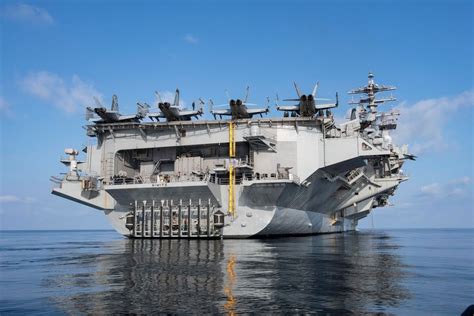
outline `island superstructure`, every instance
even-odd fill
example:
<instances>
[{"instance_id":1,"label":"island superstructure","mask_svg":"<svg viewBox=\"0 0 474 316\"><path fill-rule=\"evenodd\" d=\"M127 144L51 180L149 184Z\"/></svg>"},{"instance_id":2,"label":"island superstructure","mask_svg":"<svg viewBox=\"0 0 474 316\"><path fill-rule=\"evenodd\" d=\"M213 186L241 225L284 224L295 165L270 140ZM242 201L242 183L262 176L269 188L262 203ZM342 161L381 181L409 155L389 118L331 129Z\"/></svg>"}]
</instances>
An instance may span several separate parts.
<instances>
[{"instance_id":1,"label":"island superstructure","mask_svg":"<svg viewBox=\"0 0 474 316\"><path fill-rule=\"evenodd\" d=\"M231 119L195 120L191 118L202 115L203 109L184 110L179 107L179 90L173 104L160 102L158 112L151 112L150 106L139 104L137 115L125 116L118 115L118 104L115 96L113 109L89 109L89 118L95 121L86 127L88 136L96 139L95 144L84 147L85 160L79 161L79 151L72 148L66 149L67 158L60 160L70 169L63 177L51 177L56 184L51 193L104 212L116 230L123 235L134 238L240 238L282 235L301 235L355 230L359 220L367 216L375 208L385 206L401 182L408 179L401 168L406 159L414 159L405 146L399 147L392 143L390 132L396 128L399 114L395 109L385 113L378 111L378 105L395 100L394 97L376 99L376 93L395 90L395 87L375 84L373 74L369 73L367 86L348 92L366 96L350 102L355 105L348 120L337 125L330 110L339 103L319 105L316 97L317 85L311 94L303 95L296 86L299 104L276 107L285 114L281 118L252 117L268 113L268 109L248 109L247 95L243 101L230 99L228 112L212 112L220 116L228 114ZM150 112L155 120L144 122ZM94 119L92 113L98 114L100 118Z\"/></svg>"}]
</instances>

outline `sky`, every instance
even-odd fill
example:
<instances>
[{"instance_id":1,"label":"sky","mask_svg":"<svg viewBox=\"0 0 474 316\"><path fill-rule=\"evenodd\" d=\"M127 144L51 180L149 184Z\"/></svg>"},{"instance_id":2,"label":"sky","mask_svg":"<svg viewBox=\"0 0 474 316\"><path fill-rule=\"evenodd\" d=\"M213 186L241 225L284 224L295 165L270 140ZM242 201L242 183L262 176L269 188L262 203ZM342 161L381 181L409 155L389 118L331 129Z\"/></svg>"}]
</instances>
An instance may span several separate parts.
<instances>
[{"instance_id":1,"label":"sky","mask_svg":"<svg viewBox=\"0 0 474 316\"><path fill-rule=\"evenodd\" d=\"M189 105L200 97L222 103L226 101L225 89L237 97L243 97L246 85L250 86L249 102L266 105L266 96L275 99L276 92L282 98L294 97L293 80L303 89L309 93L316 82L320 81L319 96L331 98L339 91L340 105L334 114L341 121L350 109L348 90L365 85L369 70L376 74L376 82L398 86L396 103L384 105L386 110L397 108L401 113L398 128L393 137L396 143L407 143L418 159L405 164L404 171L410 175L410 180L401 184L389 207L375 209L371 216L360 223L361 228L474 228L473 124L474 120L473 55L473 6L472 1L166 1L4 1L0 5L0 229L107 229L111 227L101 212L52 195L49 177L66 171L59 161L66 147L80 148L91 141L85 134L84 107L93 105L93 95L106 105L110 105L112 93L118 95L121 112L134 114L136 101L153 103L155 89L168 96L179 86L184 106ZM281 116L272 109L271 116Z\"/></svg>"}]
</instances>

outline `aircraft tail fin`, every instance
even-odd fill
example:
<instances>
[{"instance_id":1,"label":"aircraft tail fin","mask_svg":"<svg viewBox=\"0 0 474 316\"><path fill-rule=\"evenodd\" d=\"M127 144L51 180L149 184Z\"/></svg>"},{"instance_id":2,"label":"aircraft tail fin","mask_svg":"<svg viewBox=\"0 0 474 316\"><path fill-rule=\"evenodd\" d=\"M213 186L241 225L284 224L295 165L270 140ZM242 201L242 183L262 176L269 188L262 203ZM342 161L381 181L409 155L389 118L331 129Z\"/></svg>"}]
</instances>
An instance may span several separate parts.
<instances>
[{"instance_id":1,"label":"aircraft tail fin","mask_svg":"<svg viewBox=\"0 0 474 316\"><path fill-rule=\"evenodd\" d=\"M137 117L143 118L148 114L150 106L146 103L142 104L138 102L137 103Z\"/></svg>"},{"instance_id":2,"label":"aircraft tail fin","mask_svg":"<svg viewBox=\"0 0 474 316\"><path fill-rule=\"evenodd\" d=\"M118 112L119 110L118 99L117 95L114 94L112 97L112 101L111 110L114 111Z\"/></svg>"},{"instance_id":3,"label":"aircraft tail fin","mask_svg":"<svg viewBox=\"0 0 474 316\"><path fill-rule=\"evenodd\" d=\"M200 105L199 112L201 116L204 112L204 109L203 108L205 104L205 101L201 98L197 99L199 100Z\"/></svg>"},{"instance_id":4,"label":"aircraft tail fin","mask_svg":"<svg viewBox=\"0 0 474 316\"><path fill-rule=\"evenodd\" d=\"M312 94L313 98L316 99L316 96L319 85L319 80L315 85L313 89Z\"/></svg>"},{"instance_id":5,"label":"aircraft tail fin","mask_svg":"<svg viewBox=\"0 0 474 316\"><path fill-rule=\"evenodd\" d=\"M300 98L302 94L296 82L293 82L298 98Z\"/></svg>"},{"instance_id":6,"label":"aircraft tail fin","mask_svg":"<svg viewBox=\"0 0 474 316\"><path fill-rule=\"evenodd\" d=\"M275 104L276 108L277 106L278 108L280 101L278 93L276 93Z\"/></svg>"},{"instance_id":7,"label":"aircraft tail fin","mask_svg":"<svg viewBox=\"0 0 474 316\"><path fill-rule=\"evenodd\" d=\"M214 103L212 99L209 99L208 105L209 109L209 111L213 116L215 120L216 118L216 114L213 113L213 111Z\"/></svg>"},{"instance_id":8,"label":"aircraft tail fin","mask_svg":"<svg viewBox=\"0 0 474 316\"><path fill-rule=\"evenodd\" d=\"M246 88L246 95L245 96L244 103L247 103L248 98L249 94L249 90L250 88L248 85Z\"/></svg>"},{"instance_id":9,"label":"aircraft tail fin","mask_svg":"<svg viewBox=\"0 0 474 316\"><path fill-rule=\"evenodd\" d=\"M103 106L98 98L94 96L93 98L95 102L96 106L96 107L100 108L104 107Z\"/></svg>"},{"instance_id":10,"label":"aircraft tail fin","mask_svg":"<svg viewBox=\"0 0 474 316\"><path fill-rule=\"evenodd\" d=\"M176 107L179 107L179 102L180 94L179 89L176 89L175 97L173 105Z\"/></svg>"},{"instance_id":11,"label":"aircraft tail fin","mask_svg":"<svg viewBox=\"0 0 474 316\"><path fill-rule=\"evenodd\" d=\"M157 91L155 91L156 96L158 97L158 101L159 103L163 103L163 101L159 92Z\"/></svg>"}]
</instances>

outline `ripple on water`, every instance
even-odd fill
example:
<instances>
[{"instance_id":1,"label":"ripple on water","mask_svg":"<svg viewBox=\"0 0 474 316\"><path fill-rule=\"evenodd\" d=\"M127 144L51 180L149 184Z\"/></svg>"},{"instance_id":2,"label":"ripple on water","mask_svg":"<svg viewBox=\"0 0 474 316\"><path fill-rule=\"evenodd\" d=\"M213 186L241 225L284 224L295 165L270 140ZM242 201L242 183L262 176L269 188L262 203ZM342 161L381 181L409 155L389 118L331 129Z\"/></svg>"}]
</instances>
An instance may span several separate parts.
<instances>
[{"instance_id":1,"label":"ripple on water","mask_svg":"<svg viewBox=\"0 0 474 316\"><path fill-rule=\"evenodd\" d=\"M403 232L371 232L323 235L306 237L248 240L136 240L122 239L113 233L71 232L57 242L57 233L49 238L43 234L40 242L24 240L16 246L0 242L0 259L2 296L0 313L15 312L19 314L56 312L61 313L111 314L116 313L251 313L255 312L282 313L300 313L315 312L335 314L394 313L411 311L416 304L418 312L429 313L430 298L438 300L437 290L431 282L453 286L444 278L472 278L472 267L468 263L454 263L447 257L438 256L436 261L421 259L437 245L426 241L425 248L419 240L413 241L413 231L407 239ZM439 313L457 311L457 307L465 304L465 297L454 291L451 303L440 308ZM464 289L472 292L465 280L458 280ZM416 286L424 282L426 295ZM456 269L458 275L446 269ZM438 244L438 251L444 250ZM433 278L434 273L441 278Z\"/></svg>"}]
</instances>

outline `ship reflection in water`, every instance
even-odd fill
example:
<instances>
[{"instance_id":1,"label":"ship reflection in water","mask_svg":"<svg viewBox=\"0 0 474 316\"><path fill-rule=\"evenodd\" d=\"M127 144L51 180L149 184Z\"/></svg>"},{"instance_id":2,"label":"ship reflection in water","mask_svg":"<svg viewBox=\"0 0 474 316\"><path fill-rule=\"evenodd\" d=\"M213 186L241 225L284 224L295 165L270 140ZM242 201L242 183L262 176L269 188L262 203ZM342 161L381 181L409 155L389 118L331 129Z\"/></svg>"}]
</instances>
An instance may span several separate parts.
<instances>
[{"instance_id":1,"label":"ship reflection in water","mask_svg":"<svg viewBox=\"0 0 474 316\"><path fill-rule=\"evenodd\" d=\"M67 313L138 313L206 313L235 314L257 312L302 312L357 313L382 311L396 307L410 296L402 284L405 277L404 268L396 252L398 246L383 233L347 233L304 237L275 239L245 240L119 240L102 244L100 251L93 255L89 253L68 258L67 263L72 273L52 276L42 281L43 288L64 290L63 295L55 295L53 301L58 309Z\"/></svg>"}]
</instances>

